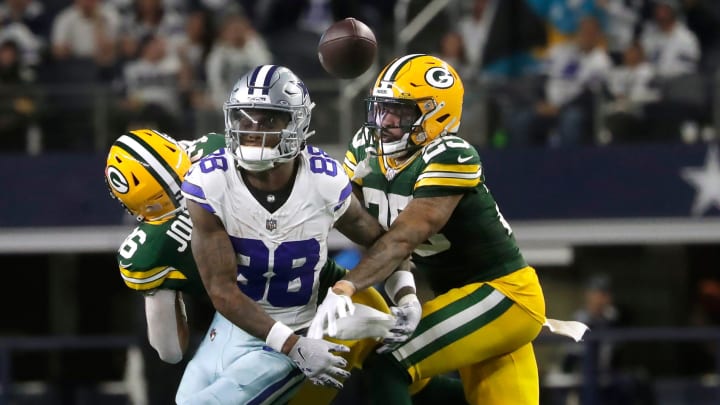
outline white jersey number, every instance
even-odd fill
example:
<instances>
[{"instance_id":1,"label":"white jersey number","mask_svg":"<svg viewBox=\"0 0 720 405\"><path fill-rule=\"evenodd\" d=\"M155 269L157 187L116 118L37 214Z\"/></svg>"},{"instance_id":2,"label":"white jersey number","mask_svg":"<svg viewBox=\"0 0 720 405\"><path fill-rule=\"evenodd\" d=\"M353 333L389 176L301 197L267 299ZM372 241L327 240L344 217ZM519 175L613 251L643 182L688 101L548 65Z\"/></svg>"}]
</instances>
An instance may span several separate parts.
<instances>
[{"instance_id":1,"label":"white jersey number","mask_svg":"<svg viewBox=\"0 0 720 405\"><path fill-rule=\"evenodd\" d=\"M363 195L365 202L367 208L373 213L376 208L377 212L377 217L381 225L386 229L392 224L402 210L411 201L412 197L395 194L386 194L379 190L370 188L363 188Z\"/></svg>"}]
</instances>

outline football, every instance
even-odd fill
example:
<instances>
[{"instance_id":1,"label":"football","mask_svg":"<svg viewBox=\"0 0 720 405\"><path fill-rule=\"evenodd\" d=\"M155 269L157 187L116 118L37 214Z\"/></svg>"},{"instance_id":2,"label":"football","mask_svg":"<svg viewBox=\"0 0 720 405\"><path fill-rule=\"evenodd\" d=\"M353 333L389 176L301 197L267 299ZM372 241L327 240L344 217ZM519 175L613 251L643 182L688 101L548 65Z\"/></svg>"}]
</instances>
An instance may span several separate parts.
<instances>
[{"instance_id":1,"label":"football","mask_svg":"<svg viewBox=\"0 0 720 405\"><path fill-rule=\"evenodd\" d=\"M373 31L364 23L351 17L335 22L323 34L318 45L318 56L321 64L326 71L337 78L348 79L358 77L368 69L373 63L377 53L377 42Z\"/></svg>"}]
</instances>

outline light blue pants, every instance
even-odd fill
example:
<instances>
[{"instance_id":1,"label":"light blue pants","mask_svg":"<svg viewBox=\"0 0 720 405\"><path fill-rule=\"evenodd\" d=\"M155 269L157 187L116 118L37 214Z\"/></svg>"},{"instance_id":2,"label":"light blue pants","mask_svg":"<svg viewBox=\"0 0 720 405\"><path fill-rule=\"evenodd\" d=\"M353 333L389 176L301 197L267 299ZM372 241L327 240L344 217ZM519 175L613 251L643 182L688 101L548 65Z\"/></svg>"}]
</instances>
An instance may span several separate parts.
<instances>
[{"instance_id":1,"label":"light blue pants","mask_svg":"<svg viewBox=\"0 0 720 405\"><path fill-rule=\"evenodd\" d=\"M229 405L252 404L283 404L297 392L305 377L290 358L266 346L265 342L254 337L235 326L220 314L216 312L211 326L193 358L189 363L184 373L176 395L176 403L182 405Z\"/></svg>"}]
</instances>

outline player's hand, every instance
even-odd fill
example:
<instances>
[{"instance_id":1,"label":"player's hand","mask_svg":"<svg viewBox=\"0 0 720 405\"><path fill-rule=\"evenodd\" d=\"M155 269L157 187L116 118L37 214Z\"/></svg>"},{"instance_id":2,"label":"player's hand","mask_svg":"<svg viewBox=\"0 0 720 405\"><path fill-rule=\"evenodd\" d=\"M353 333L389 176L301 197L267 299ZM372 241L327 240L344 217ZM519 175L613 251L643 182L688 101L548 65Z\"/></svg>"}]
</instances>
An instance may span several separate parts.
<instances>
[{"instance_id":1,"label":"player's hand","mask_svg":"<svg viewBox=\"0 0 720 405\"><path fill-rule=\"evenodd\" d=\"M337 378L346 378L350 376L350 373L342 368L347 366L347 361L343 358L333 354L331 352L348 352L351 350L346 346L319 339L306 338L301 336L291 349L288 355L295 363L298 367L310 380L312 384L340 389L344 386Z\"/></svg>"},{"instance_id":2,"label":"player's hand","mask_svg":"<svg viewBox=\"0 0 720 405\"><path fill-rule=\"evenodd\" d=\"M383 345L376 351L379 353L384 353L392 351L409 339L417 327L422 317L422 307L416 295L414 294L408 294L399 299L398 306L390 307L391 313L396 317L396 323L382 340Z\"/></svg>"},{"instance_id":3,"label":"player's hand","mask_svg":"<svg viewBox=\"0 0 720 405\"><path fill-rule=\"evenodd\" d=\"M336 320L345 317L354 313L354 306L349 295L337 294L330 288L325 298L318 308L314 318L308 330L307 337L315 339L322 339L326 326L327 328L328 336L333 337L337 336L337 325Z\"/></svg>"}]
</instances>

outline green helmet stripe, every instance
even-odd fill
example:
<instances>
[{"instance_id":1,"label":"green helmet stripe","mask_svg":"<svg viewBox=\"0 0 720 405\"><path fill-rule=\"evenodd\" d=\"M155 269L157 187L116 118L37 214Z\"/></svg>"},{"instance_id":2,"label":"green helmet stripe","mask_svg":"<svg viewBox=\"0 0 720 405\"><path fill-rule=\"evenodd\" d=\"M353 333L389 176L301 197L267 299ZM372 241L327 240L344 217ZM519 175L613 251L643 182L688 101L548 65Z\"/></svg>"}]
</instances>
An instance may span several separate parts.
<instances>
[{"instance_id":1,"label":"green helmet stripe","mask_svg":"<svg viewBox=\"0 0 720 405\"><path fill-rule=\"evenodd\" d=\"M148 144L141 138L133 134L124 134L115 143L121 147L143 164L150 174L155 178L165 191L171 198L175 207L180 207L181 189L181 181L178 175L164 159Z\"/></svg>"},{"instance_id":2,"label":"green helmet stripe","mask_svg":"<svg viewBox=\"0 0 720 405\"><path fill-rule=\"evenodd\" d=\"M388 67L384 72L382 81L394 81L399 71L409 62L417 57L421 56L425 56L425 54L410 54L397 59L392 63Z\"/></svg>"}]
</instances>

